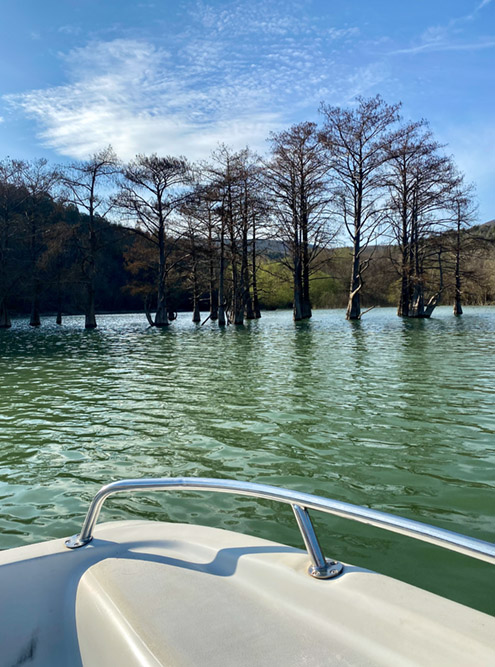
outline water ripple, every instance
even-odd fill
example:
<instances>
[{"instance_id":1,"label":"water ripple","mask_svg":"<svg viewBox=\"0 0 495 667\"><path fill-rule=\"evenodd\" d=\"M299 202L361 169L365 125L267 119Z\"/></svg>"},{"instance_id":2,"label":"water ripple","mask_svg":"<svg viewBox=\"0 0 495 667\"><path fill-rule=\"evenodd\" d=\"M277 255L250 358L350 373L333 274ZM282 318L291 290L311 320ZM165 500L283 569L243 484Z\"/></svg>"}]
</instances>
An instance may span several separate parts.
<instances>
[{"instance_id":1,"label":"water ripple","mask_svg":"<svg viewBox=\"0 0 495 667\"><path fill-rule=\"evenodd\" d=\"M97 331L83 331L81 318L67 318L63 327L45 323L38 331L18 319L10 331L0 331L0 500L0 549L76 532L91 497L101 484L122 477L193 475L232 477L287 486L393 512L494 541L493 506L495 450L495 309L471 309L461 318L452 317L449 309L438 309L431 321L402 321L389 309L375 309L360 323L346 323L342 311L317 311L310 323L294 324L288 312L270 313L243 328L221 330L210 324L198 328L183 314L167 332L148 328L141 315L101 316ZM485 567L399 538L327 517L320 519L324 542L335 556L384 571L384 558L390 573L493 612L495 595L487 592ZM252 499L189 494L152 494L113 499L104 510L104 519L141 517L217 525L299 545L299 539L289 510ZM425 574L436 560L443 565L431 575ZM457 577L460 566L467 576Z\"/></svg>"}]
</instances>

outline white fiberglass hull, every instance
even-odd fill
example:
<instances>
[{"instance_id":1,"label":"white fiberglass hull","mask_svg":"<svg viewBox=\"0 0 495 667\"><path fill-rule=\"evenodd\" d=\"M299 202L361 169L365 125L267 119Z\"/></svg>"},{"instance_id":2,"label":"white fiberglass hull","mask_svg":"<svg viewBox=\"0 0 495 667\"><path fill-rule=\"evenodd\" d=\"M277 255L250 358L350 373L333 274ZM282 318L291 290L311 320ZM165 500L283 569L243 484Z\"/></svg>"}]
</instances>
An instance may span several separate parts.
<instances>
[{"instance_id":1,"label":"white fiberglass hull","mask_svg":"<svg viewBox=\"0 0 495 667\"><path fill-rule=\"evenodd\" d=\"M308 557L303 551L241 534L207 527L139 521L126 521L98 525L93 542L84 547L68 551L62 539L0 552L0 666L20 665L58 667L123 667L169 665L222 666L253 665L391 665L495 665L495 618L382 575L347 565L342 575L332 580L317 580L307 575Z\"/></svg>"}]
</instances>

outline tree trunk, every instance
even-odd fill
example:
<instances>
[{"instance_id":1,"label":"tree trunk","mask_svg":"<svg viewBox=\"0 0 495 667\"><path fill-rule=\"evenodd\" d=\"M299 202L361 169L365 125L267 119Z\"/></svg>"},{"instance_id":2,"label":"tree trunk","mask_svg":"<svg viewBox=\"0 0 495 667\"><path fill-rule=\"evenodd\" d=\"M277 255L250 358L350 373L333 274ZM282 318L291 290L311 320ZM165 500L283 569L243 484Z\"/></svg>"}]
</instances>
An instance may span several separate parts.
<instances>
[{"instance_id":1,"label":"tree trunk","mask_svg":"<svg viewBox=\"0 0 495 667\"><path fill-rule=\"evenodd\" d=\"M247 320L251 320L256 319L256 318L253 306L253 301L248 287L246 291L247 291L246 302L245 312L245 316Z\"/></svg>"},{"instance_id":2,"label":"tree trunk","mask_svg":"<svg viewBox=\"0 0 495 667\"><path fill-rule=\"evenodd\" d=\"M209 290L210 318L213 322L218 319L218 294L215 283L214 253L212 235L212 227L209 223L208 230L208 242L209 264Z\"/></svg>"},{"instance_id":3,"label":"tree trunk","mask_svg":"<svg viewBox=\"0 0 495 667\"><path fill-rule=\"evenodd\" d=\"M244 308L242 303L243 299L241 298L239 293L237 293L233 303L232 316L231 322L235 325L244 325Z\"/></svg>"},{"instance_id":4,"label":"tree trunk","mask_svg":"<svg viewBox=\"0 0 495 667\"><path fill-rule=\"evenodd\" d=\"M349 298L346 313L346 320L356 320L360 319L361 310L360 303L361 278L360 273L359 245L359 241L357 237L354 244L353 258Z\"/></svg>"},{"instance_id":5,"label":"tree trunk","mask_svg":"<svg viewBox=\"0 0 495 667\"><path fill-rule=\"evenodd\" d=\"M461 303L461 286L460 263L460 249L461 245L460 240L460 217L458 213L457 235L456 240L456 251L455 274L455 296L453 312L456 316L462 315L463 311Z\"/></svg>"},{"instance_id":6,"label":"tree trunk","mask_svg":"<svg viewBox=\"0 0 495 667\"><path fill-rule=\"evenodd\" d=\"M165 238L164 224L161 220L158 231L159 249L159 271L158 286L157 309L155 316L154 325L157 327L164 327L169 326L169 322L167 304L166 281Z\"/></svg>"},{"instance_id":7,"label":"tree trunk","mask_svg":"<svg viewBox=\"0 0 495 667\"><path fill-rule=\"evenodd\" d=\"M210 300L209 298L210 306L210 319L215 322L218 318L218 295L217 291L214 286L210 288Z\"/></svg>"},{"instance_id":8,"label":"tree trunk","mask_svg":"<svg viewBox=\"0 0 495 667\"><path fill-rule=\"evenodd\" d=\"M167 305L166 292L163 278L161 275L159 283L158 290L157 310L155 316L154 325L157 327L164 327L169 326L169 322Z\"/></svg>"},{"instance_id":9,"label":"tree trunk","mask_svg":"<svg viewBox=\"0 0 495 667\"><path fill-rule=\"evenodd\" d=\"M256 254L256 228L255 221L253 221L252 253L252 280L253 302L253 308L255 320L261 318L261 314L260 309L258 296L257 279Z\"/></svg>"},{"instance_id":10,"label":"tree trunk","mask_svg":"<svg viewBox=\"0 0 495 667\"><path fill-rule=\"evenodd\" d=\"M199 303L199 297L198 274L197 263L194 259L192 268L193 274L193 314L192 321L195 323L201 323L201 317Z\"/></svg>"},{"instance_id":11,"label":"tree trunk","mask_svg":"<svg viewBox=\"0 0 495 667\"><path fill-rule=\"evenodd\" d=\"M362 211L361 207L362 203L362 173L361 175L360 184L358 187L356 195L357 199L357 208L355 213L354 224L353 253L352 270L351 274L349 298L346 313L346 320L359 320L361 315L360 296L362 285L360 258L361 250L361 229L362 221L361 219Z\"/></svg>"},{"instance_id":12,"label":"tree trunk","mask_svg":"<svg viewBox=\"0 0 495 667\"><path fill-rule=\"evenodd\" d=\"M416 279L409 309L407 316L411 318L422 318L425 316L424 303L424 295L423 286L421 282Z\"/></svg>"},{"instance_id":13,"label":"tree trunk","mask_svg":"<svg viewBox=\"0 0 495 667\"><path fill-rule=\"evenodd\" d=\"M302 212L302 276L302 319L308 319L312 317L312 313L310 297L310 284L309 277L310 273L309 260L308 225L308 218L305 206Z\"/></svg>"},{"instance_id":14,"label":"tree trunk","mask_svg":"<svg viewBox=\"0 0 495 667\"><path fill-rule=\"evenodd\" d=\"M93 172L89 210L89 247L88 268L87 295L85 317L85 329L92 329L97 327L95 312L95 287L96 265L97 239L95 227L94 191L96 180L96 176Z\"/></svg>"},{"instance_id":15,"label":"tree trunk","mask_svg":"<svg viewBox=\"0 0 495 667\"><path fill-rule=\"evenodd\" d=\"M302 276L302 269L299 254L297 251L294 258L294 292L293 315L294 321L299 321L303 319L303 308L302 303L303 299Z\"/></svg>"},{"instance_id":16,"label":"tree trunk","mask_svg":"<svg viewBox=\"0 0 495 667\"><path fill-rule=\"evenodd\" d=\"M408 316L410 304L411 288L411 266L410 247L408 235L407 214L406 185L404 185L404 199L403 203L401 241L402 246L401 259L401 286L400 299L397 314L400 316Z\"/></svg>"},{"instance_id":17,"label":"tree trunk","mask_svg":"<svg viewBox=\"0 0 495 667\"><path fill-rule=\"evenodd\" d=\"M242 325L244 322L244 288L242 278L242 271L239 272L237 264L236 248L235 245L233 235L231 235L231 255L232 277L232 301L230 317L231 323L235 325Z\"/></svg>"},{"instance_id":18,"label":"tree trunk","mask_svg":"<svg viewBox=\"0 0 495 667\"><path fill-rule=\"evenodd\" d=\"M247 320L254 320L253 301L251 297L251 292L249 272L249 253L247 237L247 230L245 232L242 244L242 271L243 275L242 280L243 294L242 298L243 304L243 309Z\"/></svg>"},{"instance_id":19,"label":"tree trunk","mask_svg":"<svg viewBox=\"0 0 495 667\"><path fill-rule=\"evenodd\" d=\"M224 282L225 264L225 241L224 237L225 233L224 221L222 219L221 231L220 254L219 280L218 297L218 322L219 326L226 326L225 307Z\"/></svg>"},{"instance_id":20,"label":"tree trunk","mask_svg":"<svg viewBox=\"0 0 495 667\"><path fill-rule=\"evenodd\" d=\"M409 312L409 284L408 277L404 266L402 270L401 281L401 288L399 306L398 305L397 315L407 317Z\"/></svg>"},{"instance_id":21,"label":"tree trunk","mask_svg":"<svg viewBox=\"0 0 495 667\"><path fill-rule=\"evenodd\" d=\"M426 305L423 312L423 317L426 318L430 318L434 310L439 303L441 297L441 293L437 293L437 294L430 298L430 299Z\"/></svg>"},{"instance_id":22,"label":"tree trunk","mask_svg":"<svg viewBox=\"0 0 495 667\"><path fill-rule=\"evenodd\" d=\"M95 312L95 250L94 245L96 242L96 237L93 229L90 230L90 251L88 277L86 287L86 292L85 325L85 329L93 329L97 327Z\"/></svg>"},{"instance_id":23,"label":"tree trunk","mask_svg":"<svg viewBox=\"0 0 495 667\"><path fill-rule=\"evenodd\" d=\"M96 319L95 314L95 296L94 279L95 278L91 277L87 284L87 298L85 316L85 329L92 329L97 327Z\"/></svg>"},{"instance_id":24,"label":"tree trunk","mask_svg":"<svg viewBox=\"0 0 495 667\"><path fill-rule=\"evenodd\" d=\"M415 209L412 214L411 235L411 254L412 252L411 269L412 274L411 281L411 296L409 310L407 316L411 318L425 318L424 299L424 290L422 265L420 261L420 252L418 222L418 216Z\"/></svg>"},{"instance_id":25,"label":"tree trunk","mask_svg":"<svg viewBox=\"0 0 495 667\"><path fill-rule=\"evenodd\" d=\"M151 295L148 294L145 298L144 301L144 305L145 315L150 327L156 326L155 325L151 312Z\"/></svg>"},{"instance_id":26,"label":"tree trunk","mask_svg":"<svg viewBox=\"0 0 495 667\"><path fill-rule=\"evenodd\" d=\"M193 314L192 321L195 323L199 323L201 322L201 318L199 305L199 301L196 296L195 298L194 296Z\"/></svg>"}]
</instances>

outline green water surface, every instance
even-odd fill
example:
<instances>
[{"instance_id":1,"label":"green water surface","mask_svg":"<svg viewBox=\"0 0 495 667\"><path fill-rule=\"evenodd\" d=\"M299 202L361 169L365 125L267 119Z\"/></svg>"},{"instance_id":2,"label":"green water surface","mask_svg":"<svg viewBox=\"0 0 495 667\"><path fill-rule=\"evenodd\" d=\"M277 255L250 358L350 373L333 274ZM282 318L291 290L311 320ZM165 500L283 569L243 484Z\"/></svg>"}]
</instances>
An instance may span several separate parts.
<instances>
[{"instance_id":1,"label":"green water surface","mask_svg":"<svg viewBox=\"0 0 495 667\"><path fill-rule=\"evenodd\" d=\"M31 329L24 320L14 321L12 329L0 332L0 549L77 533L90 500L101 484L120 478L152 476L204 476L232 478L284 486L398 514L495 542L495 308L469 308L461 318L453 318L450 308L438 308L430 321L404 321L391 309L375 309L357 323L345 322L343 311L316 311L310 323L294 324L289 312L264 313L262 319L240 328L194 325L185 313L167 330L149 329L142 315L101 316L96 331L84 331L82 317L67 318L61 328L47 320L40 329ZM326 555L386 573L495 615L495 567L432 546L322 514L315 522ZM290 507L242 497L182 492L126 495L106 502L101 519L144 518L215 525L302 547Z\"/></svg>"}]
</instances>

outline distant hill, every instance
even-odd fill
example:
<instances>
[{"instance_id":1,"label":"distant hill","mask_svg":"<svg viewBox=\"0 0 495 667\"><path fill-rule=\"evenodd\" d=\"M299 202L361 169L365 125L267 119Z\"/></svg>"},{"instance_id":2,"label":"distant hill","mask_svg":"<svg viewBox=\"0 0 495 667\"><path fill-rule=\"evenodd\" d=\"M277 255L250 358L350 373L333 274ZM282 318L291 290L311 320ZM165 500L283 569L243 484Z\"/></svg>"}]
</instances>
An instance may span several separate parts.
<instances>
[{"instance_id":1,"label":"distant hill","mask_svg":"<svg viewBox=\"0 0 495 667\"><path fill-rule=\"evenodd\" d=\"M275 261L280 259L286 255L286 247L283 242L275 239L263 239L261 238L256 241L257 252L261 255L267 258ZM484 239L490 240L495 239L495 219L471 227L470 232L481 240ZM384 254L391 246L387 244L377 244L370 247L364 254L367 256L372 253ZM335 250L348 250L352 253L352 248L345 245L332 248ZM452 233L449 231L444 234Z\"/></svg>"},{"instance_id":2,"label":"distant hill","mask_svg":"<svg viewBox=\"0 0 495 667\"><path fill-rule=\"evenodd\" d=\"M480 239L495 240L495 219L486 222L479 225L474 226L470 228L470 233L476 237Z\"/></svg>"},{"instance_id":3,"label":"distant hill","mask_svg":"<svg viewBox=\"0 0 495 667\"><path fill-rule=\"evenodd\" d=\"M285 256L286 250L284 243L281 241L273 239L256 239L256 246L257 252L263 256L273 260L277 260Z\"/></svg>"}]
</instances>

